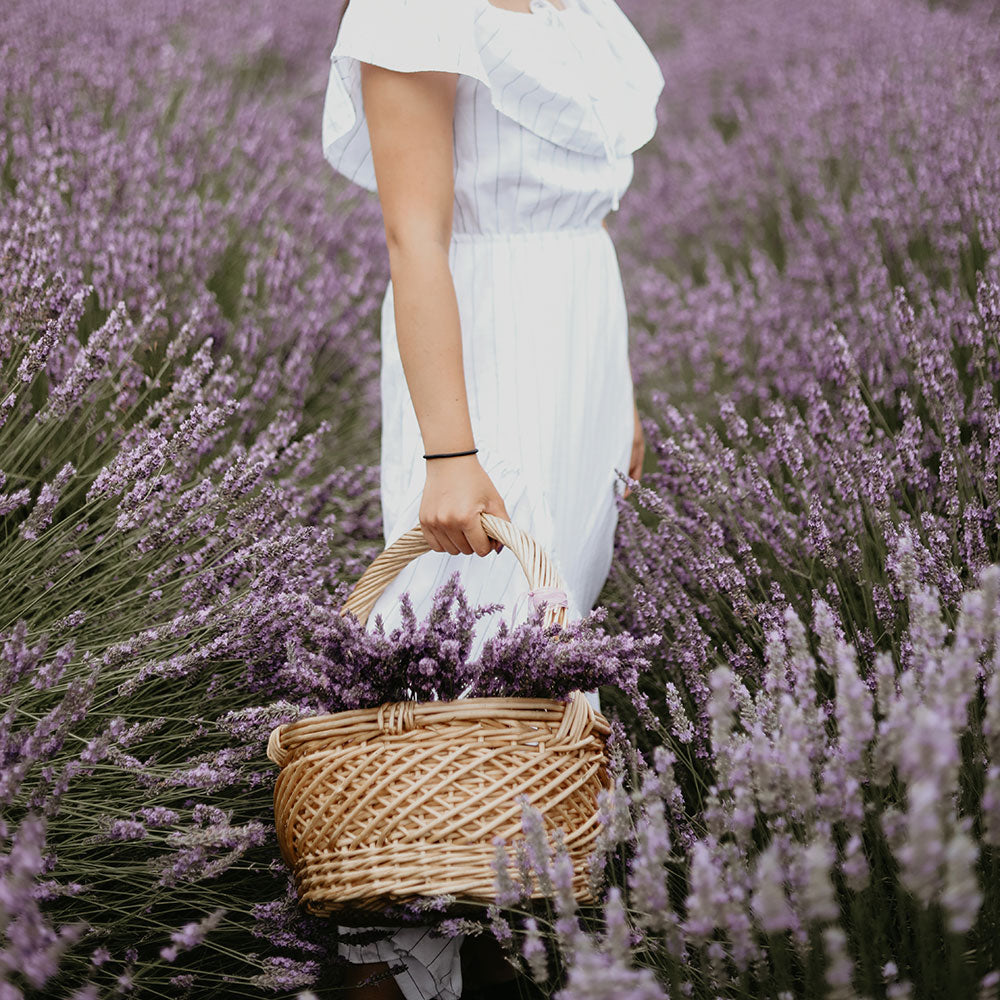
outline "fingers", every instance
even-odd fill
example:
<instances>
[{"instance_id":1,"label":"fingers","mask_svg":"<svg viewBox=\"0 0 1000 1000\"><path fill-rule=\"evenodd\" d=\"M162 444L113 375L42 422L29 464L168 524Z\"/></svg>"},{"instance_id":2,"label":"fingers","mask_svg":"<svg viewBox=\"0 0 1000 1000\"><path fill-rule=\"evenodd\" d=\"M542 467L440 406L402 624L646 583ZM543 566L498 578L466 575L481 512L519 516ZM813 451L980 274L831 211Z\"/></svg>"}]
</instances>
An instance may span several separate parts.
<instances>
[{"instance_id":1,"label":"fingers","mask_svg":"<svg viewBox=\"0 0 1000 1000\"><path fill-rule=\"evenodd\" d=\"M500 552L504 546L499 540L490 538L483 527L479 513L462 524L426 521L421 521L420 526L428 546L433 550L453 555L462 554L484 557L491 552ZM495 515L504 520L511 521L504 508Z\"/></svg>"},{"instance_id":2,"label":"fingers","mask_svg":"<svg viewBox=\"0 0 1000 1000\"><path fill-rule=\"evenodd\" d=\"M634 441L631 456L628 474L631 479L638 481L641 477L644 458L645 447L643 438L640 436ZM628 495L629 490L624 495Z\"/></svg>"},{"instance_id":3,"label":"fingers","mask_svg":"<svg viewBox=\"0 0 1000 1000\"><path fill-rule=\"evenodd\" d=\"M449 537L460 553L467 555L473 554L474 548L470 541L466 532L459 530L453 530L449 533Z\"/></svg>"},{"instance_id":4,"label":"fingers","mask_svg":"<svg viewBox=\"0 0 1000 1000\"><path fill-rule=\"evenodd\" d=\"M491 552L500 552L504 546L500 541L492 538L486 533L482 523L481 513L488 513L507 521L511 520L502 501L488 506L483 512L478 512L457 527L443 529L439 524L435 529L438 537L446 536L464 554L475 554L484 558Z\"/></svg>"},{"instance_id":5,"label":"fingers","mask_svg":"<svg viewBox=\"0 0 1000 1000\"><path fill-rule=\"evenodd\" d=\"M488 555L491 551L500 552L504 547L501 542L488 536L482 525L482 517L477 514L474 526L466 534L478 555L483 556ZM487 513L509 522L511 520L502 501L489 503L482 513Z\"/></svg>"},{"instance_id":6,"label":"fingers","mask_svg":"<svg viewBox=\"0 0 1000 1000\"><path fill-rule=\"evenodd\" d=\"M477 515L475 525L470 525L466 532L466 536L476 554L480 556L487 556L493 549L493 542L487 535L483 527L479 515Z\"/></svg>"},{"instance_id":7,"label":"fingers","mask_svg":"<svg viewBox=\"0 0 1000 1000\"><path fill-rule=\"evenodd\" d=\"M438 529L439 536L445 541L446 547L446 551L453 555L460 554L472 554L473 550L468 541L463 530L459 527L453 526L446 529Z\"/></svg>"},{"instance_id":8,"label":"fingers","mask_svg":"<svg viewBox=\"0 0 1000 1000\"><path fill-rule=\"evenodd\" d=\"M469 556L475 552L485 556L490 550L489 542L482 528L477 513L475 522L479 527L479 533L484 540L481 552L475 546L476 537L472 519L464 523L452 521L421 521L420 525L427 543L433 551L440 551L452 555L464 554Z\"/></svg>"},{"instance_id":9,"label":"fingers","mask_svg":"<svg viewBox=\"0 0 1000 1000\"><path fill-rule=\"evenodd\" d=\"M644 434L639 413L635 401L633 392L634 424L634 430L633 443L628 474L631 479L638 482L641 476L644 459L645 445ZM631 486L627 486L623 494L624 499L628 497L632 491Z\"/></svg>"},{"instance_id":10,"label":"fingers","mask_svg":"<svg viewBox=\"0 0 1000 1000\"><path fill-rule=\"evenodd\" d=\"M458 554L458 551L450 541L446 535L438 533L429 527L427 523L421 522L420 526L426 542L432 551L445 552L449 554Z\"/></svg>"},{"instance_id":11,"label":"fingers","mask_svg":"<svg viewBox=\"0 0 1000 1000\"><path fill-rule=\"evenodd\" d=\"M639 481L641 477L644 458L644 442L640 439L634 443L633 448L628 475L632 480ZM632 486L627 484L623 493L623 498L626 498L632 493Z\"/></svg>"},{"instance_id":12,"label":"fingers","mask_svg":"<svg viewBox=\"0 0 1000 1000\"><path fill-rule=\"evenodd\" d=\"M629 473L632 478L638 479L641 473L644 460L644 443L641 438L634 443L632 451Z\"/></svg>"}]
</instances>

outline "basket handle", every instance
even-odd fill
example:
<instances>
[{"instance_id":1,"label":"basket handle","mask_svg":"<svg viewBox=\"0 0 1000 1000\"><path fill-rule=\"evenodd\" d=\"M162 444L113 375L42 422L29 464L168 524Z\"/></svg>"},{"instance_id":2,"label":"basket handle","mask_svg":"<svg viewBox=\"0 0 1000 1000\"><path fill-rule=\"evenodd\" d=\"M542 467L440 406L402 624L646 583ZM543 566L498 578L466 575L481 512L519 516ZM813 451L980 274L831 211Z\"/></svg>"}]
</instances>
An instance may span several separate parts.
<instances>
[{"instance_id":1,"label":"basket handle","mask_svg":"<svg viewBox=\"0 0 1000 1000\"><path fill-rule=\"evenodd\" d=\"M342 614L350 611L362 625L366 624L369 615L378 598L392 579L417 556L432 550L424 538L420 525L418 525L406 532L379 554L361 575L341 610ZM553 587L565 591L565 585L549 556L534 538L509 521L483 511L480 516L483 529L488 537L495 539L511 550L517 558L532 590L543 587ZM567 607L554 603L548 603L542 623L547 626L555 622L562 626L566 625Z\"/></svg>"}]
</instances>

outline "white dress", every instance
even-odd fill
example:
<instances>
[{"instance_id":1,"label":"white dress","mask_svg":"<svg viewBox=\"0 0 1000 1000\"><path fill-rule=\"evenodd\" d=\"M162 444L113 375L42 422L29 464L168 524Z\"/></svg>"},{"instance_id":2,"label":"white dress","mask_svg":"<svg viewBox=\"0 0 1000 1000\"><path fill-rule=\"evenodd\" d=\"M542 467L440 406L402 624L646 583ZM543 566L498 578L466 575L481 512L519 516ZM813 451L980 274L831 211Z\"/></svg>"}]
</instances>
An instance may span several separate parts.
<instances>
[{"instance_id":1,"label":"white dress","mask_svg":"<svg viewBox=\"0 0 1000 1000\"><path fill-rule=\"evenodd\" d=\"M633 433L632 383L628 355L628 316L615 247L602 222L633 180L633 152L652 139L664 77L649 48L614 0L563 0L565 9L534 0L529 13L504 10L485 0L350 0L333 50L322 124L323 154L336 170L371 192L377 190L361 94L360 61L404 71L441 70L459 73L454 118L454 214L449 259L459 307L465 380L478 458L503 499L512 521L541 543L566 585L570 620L591 611L609 572L617 517L614 495L625 489L615 473L628 471ZM503 610L478 620L472 659L502 618L514 625L529 615L528 583L514 555L507 548L485 557L429 552L410 563L379 597L368 620L370 629L380 615L388 631L400 623L399 596L408 591L418 618L427 615L434 592L458 568L470 604L503 603ZM381 499L386 545L417 524L425 473L424 447L398 352L391 278L381 313ZM407 1000L459 1000L461 938L430 938L425 928L404 928L373 945L339 945L348 960L402 962L407 969L396 978Z\"/></svg>"}]
</instances>

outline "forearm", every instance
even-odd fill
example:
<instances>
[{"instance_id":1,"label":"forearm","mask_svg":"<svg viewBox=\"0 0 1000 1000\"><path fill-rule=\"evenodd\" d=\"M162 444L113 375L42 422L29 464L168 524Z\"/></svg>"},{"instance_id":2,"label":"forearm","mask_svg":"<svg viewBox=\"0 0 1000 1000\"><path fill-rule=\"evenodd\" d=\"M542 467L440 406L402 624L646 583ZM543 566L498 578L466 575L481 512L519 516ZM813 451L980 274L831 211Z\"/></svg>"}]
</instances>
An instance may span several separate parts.
<instances>
[{"instance_id":1,"label":"forearm","mask_svg":"<svg viewBox=\"0 0 1000 1000\"><path fill-rule=\"evenodd\" d=\"M421 244L390 248L390 268L392 277L396 334L401 361L426 452L464 451L475 446L469 411L463 364L460 315L446 248Z\"/></svg>"}]
</instances>

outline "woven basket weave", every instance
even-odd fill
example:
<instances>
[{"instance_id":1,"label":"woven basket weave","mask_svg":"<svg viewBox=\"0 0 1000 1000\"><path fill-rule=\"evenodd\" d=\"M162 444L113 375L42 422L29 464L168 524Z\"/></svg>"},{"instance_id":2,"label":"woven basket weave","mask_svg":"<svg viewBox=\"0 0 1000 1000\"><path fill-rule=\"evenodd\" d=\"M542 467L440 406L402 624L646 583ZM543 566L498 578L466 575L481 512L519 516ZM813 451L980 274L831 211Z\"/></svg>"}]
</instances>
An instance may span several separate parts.
<instances>
[{"instance_id":1,"label":"woven basket weave","mask_svg":"<svg viewBox=\"0 0 1000 1000\"><path fill-rule=\"evenodd\" d=\"M493 837L503 836L509 846L522 837L520 794L542 812L548 832L561 826L574 863L574 893L580 903L590 902L585 865L598 831L597 793L610 786L604 749L610 726L578 690L567 700L520 698L473 698L444 701L386 703L378 707L310 717L277 727L270 735L267 754L281 768L274 790L275 819L281 855L292 870L300 900L311 914L336 917L341 924L392 923L381 911L384 906L442 894L455 895L451 912L493 901ZM340 613L352 612L363 625L381 592L409 560L429 550L418 525L389 546L363 573ZM550 560L534 540L510 522L485 513L480 516L485 532L515 553L532 588L564 586ZM542 622L565 625L566 607L549 603Z\"/></svg>"}]
</instances>

